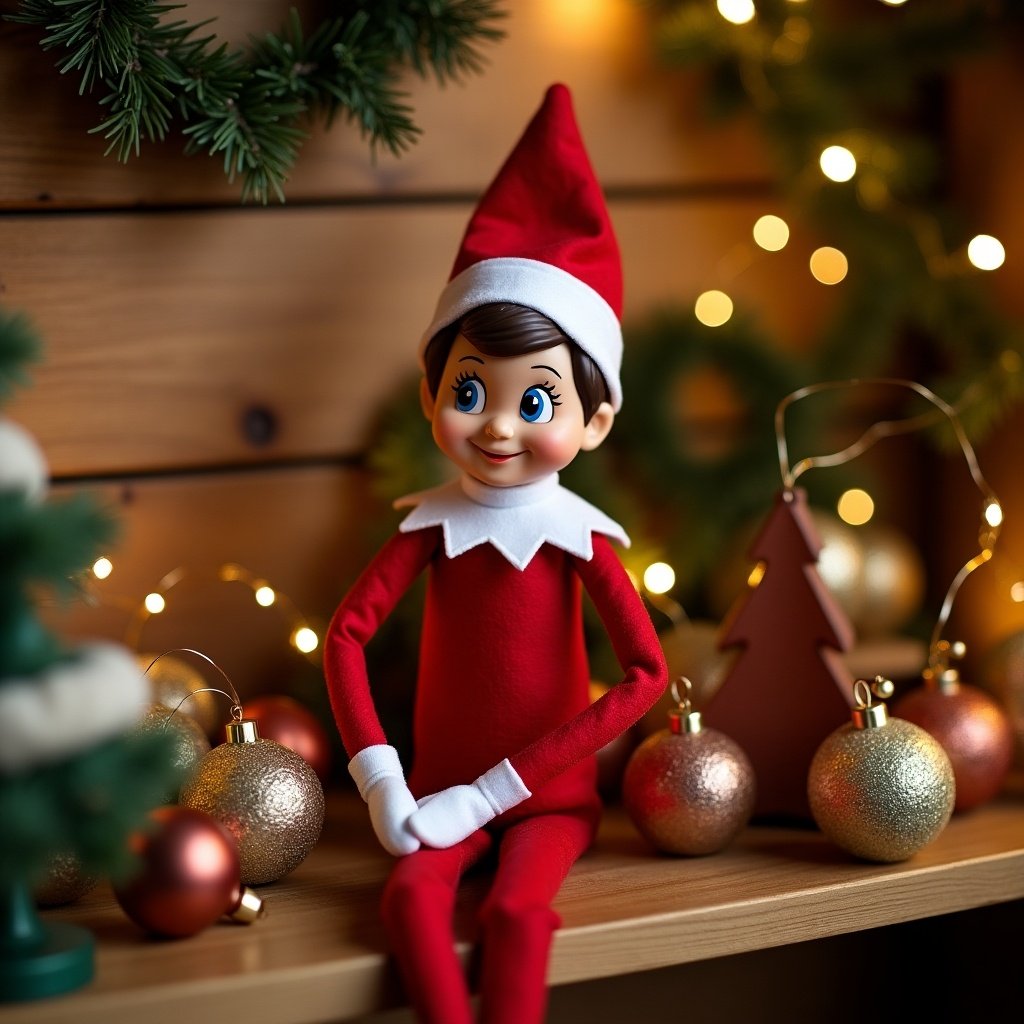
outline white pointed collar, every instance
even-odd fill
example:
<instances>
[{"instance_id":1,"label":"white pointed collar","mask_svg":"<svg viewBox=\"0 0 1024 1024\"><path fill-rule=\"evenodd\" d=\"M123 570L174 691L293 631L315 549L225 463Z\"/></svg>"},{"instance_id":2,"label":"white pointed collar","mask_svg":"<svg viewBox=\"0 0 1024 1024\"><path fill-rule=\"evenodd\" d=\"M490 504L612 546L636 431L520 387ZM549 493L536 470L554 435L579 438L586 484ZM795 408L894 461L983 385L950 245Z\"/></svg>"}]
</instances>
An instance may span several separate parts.
<instances>
[{"instance_id":1,"label":"white pointed collar","mask_svg":"<svg viewBox=\"0 0 1024 1024\"><path fill-rule=\"evenodd\" d=\"M442 527L446 556L453 558L483 543L490 543L516 568L524 570L544 543L549 543L585 560L593 557L592 534L596 532L610 536L628 547L629 540L622 527L596 508L559 484L558 473L532 483L511 487L493 487L466 476L435 488L397 499L395 508L414 507L400 525L400 532L410 532L438 525Z\"/></svg>"}]
</instances>

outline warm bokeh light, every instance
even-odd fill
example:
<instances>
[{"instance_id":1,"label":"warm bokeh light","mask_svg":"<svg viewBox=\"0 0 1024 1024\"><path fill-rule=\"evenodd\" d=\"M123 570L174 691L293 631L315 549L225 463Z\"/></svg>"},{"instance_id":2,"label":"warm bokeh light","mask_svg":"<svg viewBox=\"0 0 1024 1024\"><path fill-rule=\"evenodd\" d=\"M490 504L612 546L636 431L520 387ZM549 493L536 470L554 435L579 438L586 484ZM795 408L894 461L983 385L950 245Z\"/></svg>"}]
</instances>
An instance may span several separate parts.
<instances>
[{"instance_id":1,"label":"warm bokeh light","mask_svg":"<svg viewBox=\"0 0 1024 1024\"><path fill-rule=\"evenodd\" d=\"M820 155L819 162L822 172L831 180L837 182L847 182L856 174L857 162L853 153L844 146L832 145L825 148Z\"/></svg>"},{"instance_id":2,"label":"warm bokeh light","mask_svg":"<svg viewBox=\"0 0 1024 1024\"><path fill-rule=\"evenodd\" d=\"M790 237L789 227L783 219L774 215L764 215L758 219L753 228L753 236L757 244L765 250L775 252L784 248Z\"/></svg>"},{"instance_id":3,"label":"warm bokeh light","mask_svg":"<svg viewBox=\"0 0 1024 1024\"><path fill-rule=\"evenodd\" d=\"M882 3L888 6L898 7L903 5L908 0L881 0Z\"/></svg>"},{"instance_id":4,"label":"warm bokeh light","mask_svg":"<svg viewBox=\"0 0 1024 1024\"><path fill-rule=\"evenodd\" d=\"M92 572L95 578L102 580L108 578L113 570L112 562L107 557L100 557L92 564Z\"/></svg>"},{"instance_id":5,"label":"warm bokeh light","mask_svg":"<svg viewBox=\"0 0 1024 1024\"><path fill-rule=\"evenodd\" d=\"M316 633L306 625L295 630L291 638L293 645L302 653L310 653L316 649L319 643L319 639Z\"/></svg>"},{"instance_id":6,"label":"warm bokeh light","mask_svg":"<svg viewBox=\"0 0 1024 1024\"><path fill-rule=\"evenodd\" d=\"M254 592L256 602L262 607L270 607L276 602L276 592L268 585L264 584L256 588Z\"/></svg>"},{"instance_id":7,"label":"warm bokeh light","mask_svg":"<svg viewBox=\"0 0 1024 1024\"><path fill-rule=\"evenodd\" d=\"M765 574L766 570L766 563L762 561L757 563L753 568L748 576L747 583L750 588L754 588L758 586Z\"/></svg>"},{"instance_id":8,"label":"warm bokeh light","mask_svg":"<svg viewBox=\"0 0 1024 1024\"><path fill-rule=\"evenodd\" d=\"M862 489L855 488L845 491L841 496L837 504L837 512L840 518L849 525L858 526L867 523L872 517L874 513L874 502L870 495Z\"/></svg>"},{"instance_id":9,"label":"warm bokeh light","mask_svg":"<svg viewBox=\"0 0 1024 1024\"><path fill-rule=\"evenodd\" d=\"M809 261L810 270L815 279L823 284L832 285L839 283L846 277L849 269L846 256L838 249L826 246L815 250L812 254Z\"/></svg>"},{"instance_id":10,"label":"warm bokeh light","mask_svg":"<svg viewBox=\"0 0 1024 1024\"><path fill-rule=\"evenodd\" d=\"M993 500L986 505L984 512L984 517L987 524L992 528L1000 526L1003 521L1003 514L1001 506L998 502Z\"/></svg>"},{"instance_id":11,"label":"warm bokeh light","mask_svg":"<svg viewBox=\"0 0 1024 1024\"><path fill-rule=\"evenodd\" d=\"M653 594L664 594L670 591L675 584L676 576L671 566L664 562L655 562L648 566L644 573L643 579L644 587Z\"/></svg>"},{"instance_id":12,"label":"warm bokeh light","mask_svg":"<svg viewBox=\"0 0 1024 1024\"><path fill-rule=\"evenodd\" d=\"M152 592L145 597L144 602L144 606L149 613L154 615L162 613L165 609L166 603L164 598L160 593Z\"/></svg>"},{"instance_id":13,"label":"warm bokeh light","mask_svg":"<svg viewBox=\"0 0 1024 1024\"><path fill-rule=\"evenodd\" d=\"M718 290L710 290L701 294L697 299L695 305L695 315L702 324L712 327L724 325L731 317L733 312L733 303L727 294Z\"/></svg>"},{"instance_id":14,"label":"warm bokeh light","mask_svg":"<svg viewBox=\"0 0 1024 1024\"><path fill-rule=\"evenodd\" d=\"M1005 250L1001 242L991 235L981 234L976 236L968 243L967 250L968 259L973 266L980 270L991 271L999 268L1005 262Z\"/></svg>"},{"instance_id":15,"label":"warm bokeh light","mask_svg":"<svg viewBox=\"0 0 1024 1024\"><path fill-rule=\"evenodd\" d=\"M756 9L752 0L716 0L716 5L721 16L731 23L739 25L748 23L755 17Z\"/></svg>"},{"instance_id":16,"label":"warm bokeh light","mask_svg":"<svg viewBox=\"0 0 1024 1024\"><path fill-rule=\"evenodd\" d=\"M1024 603L1024 581L1017 581L1010 587L1010 595L1012 600L1017 603Z\"/></svg>"}]
</instances>

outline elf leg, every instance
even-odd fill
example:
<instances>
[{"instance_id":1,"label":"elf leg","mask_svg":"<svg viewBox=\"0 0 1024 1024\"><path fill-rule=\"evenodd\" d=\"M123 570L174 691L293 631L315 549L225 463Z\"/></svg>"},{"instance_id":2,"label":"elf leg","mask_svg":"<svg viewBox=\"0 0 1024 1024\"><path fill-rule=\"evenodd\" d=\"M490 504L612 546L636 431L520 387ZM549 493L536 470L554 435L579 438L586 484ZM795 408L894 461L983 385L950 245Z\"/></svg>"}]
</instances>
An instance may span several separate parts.
<instances>
[{"instance_id":1,"label":"elf leg","mask_svg":"<svg viewBox=\"0 0 1024 1024\"><path fill-rule=\"evenodd\" d=\"M454 949L452 918L456 891L461 875L482 857L492 843L492 836L481 830L451 848L441 850L423 849L398 859L382 894L382 915L392 949L398 962L409 998L423 1024L470 1024L472 1017L468 987Z\"/></svg>"},{"instance_id":2,"label":"elf leg","mask_svg":"<svg viewBox=\"0 0 1024 1024\"><path fill-rule=\"evenodd\" d=\"M538 1024L543 1021L547 1000L546 974L552 934L562 921L550 906L570 867L592 842L599 812L589 809L575 812L544 814L524 820L510 827L502 837L495 881L481 911L482 935L481 1002L480 1019L483 1024Z\"/></svg>"}]
</instances>

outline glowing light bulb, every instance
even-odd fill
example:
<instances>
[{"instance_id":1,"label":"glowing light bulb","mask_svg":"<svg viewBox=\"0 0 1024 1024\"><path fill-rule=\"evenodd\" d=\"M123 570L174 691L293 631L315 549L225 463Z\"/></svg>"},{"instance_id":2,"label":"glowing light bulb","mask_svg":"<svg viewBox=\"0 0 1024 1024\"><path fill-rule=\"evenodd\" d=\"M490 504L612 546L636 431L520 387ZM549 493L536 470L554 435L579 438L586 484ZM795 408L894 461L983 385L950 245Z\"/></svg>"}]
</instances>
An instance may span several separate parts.
<instances>
[{"instance_id":1,"label":"glowing light bulb","mask_svg":"<svg viewBox=\"0 0 1024 1024\"><path fill-rule=\"evenodd\" d=\"M842 494L837 504L837 513L842 520L850 525L858 526L866 523L872 518L875 506L873 500L867 492L862 489L854 488L846 491Z\"/></svg>"},{"instance_id":2,"label":"glowing light bulb","mask_svg":"<svg viewBox=\"0 0 1024 1024\"><path fill-rule=\"evenodd\" d=\"M790 235L789 227L785 221L776 215L764 215L758 219L753 228L753 236L757 244L765 250L774 252L783 249L788 242Z\"/></svg>"},{"instance_id":3,"label":"glowing light bulb","mask_svg":"<svg viewBox=\"0 0 1024 1024\"><path fill-rule=\"evenodd\" d=\"M644 573L643 578L644 587L653 594L664 594L671 590L675 584L676 576L672 567L665 562L655 562L648 566Z\"/></svg>"},{"instance_id":4,"label":"glowing light bulb","mask_svg":"<svg viewBox=\"0 0 1024 1024\"><path fill-rule=\"evenodd\" d=\"M826 246L815 250L812 254L809 261L810 270L815 279L823 284L830 285L839 284L847 275L849 267L847 258L841 251L833 247Z\"/></svg>"},{"instance_id":5,"label":"glowing light bulb","mask_svg":"<svg viewBox=\"0 0 1024 1024\"><path fill-rule=\"evenodd\" d=\"M739 25L748 23L755 17L756 11L753 0L716 0L716 7L723 18L731 23Z\"/></svg>"},{"instance_id":6,"label":"glowing light bulb","mask_svg":"<svg viewBox=\"0 0 1024 1024\"><path fill-rule=\"evenodd\" d=\"M837 182L847 182L856 174L857 162L853 153L845 147L836 145L825 147L819 158L819 162L822 172L831 180Z\"/></svg>"},{"instance_id":7,"label":"glowing light bulb","mask_svg":"<svg viewBox=\"0 0 1024 1024\"><path fill-rule=\"evenodd\" d=\"M149 613L153 615L162 613L166 607L166 603L164 598L160 593L152 592L145 597L144 602L144 606Z\"/></svg>"},{"instance_id":8,"label":"glowing light bulb","mask_svg":"<svg viewBox=\"0 0 1024 1024\"><path fill-rule=\"evenodd\" d=\"M967 254L970 263L978 269L988 271L998 269L1005 262L1005 250L1001 242L993 236L982 234L976 236L968 243Z\"/></svg>"},{"instance_id":9,"label":"glowing light bulb","mask_svg":"<svg viewBox=\"0 0 1024 1024\"><path fill-rule=\"evenodd\" d=\"M107 557L100 557L92 564L92 573L97 579L102 580L108 578L113 570L112 562Z\"/></svg>"},{"instance_id":10,"label":"glowing light bulb","mask_svg":"<svg viewBox=\"0 0 1024 1024\"><path fill-rule=\"evenodd\" d=\"M319 643L319 639L315 631L307 626L302 626L295 630L291 638L292 643L301 653L310 653L316 649Z\"/></svg>"},{"instance_id":11,"label":"glowing light bulb","mask_svg":"<svg viewBox=\"0 0 1024 1024\"><path fill-rule=\"evenodd\" d=\"M733 303L727 294L718 290L710 290L700 294L695 303L695 314L698 320L706 326L712 327L721 326L731 318L733 311Z\"/></svg>"},{"instance_id":12,"label":"glowing light bulb","mask_svg":"<svg viewBox=\"0 0 1024 1024\"><path fill-rule=\"evenodd\" d=\"M984 512L984 517L987 524L991 527L998 527L1003 522L1003 514L1001 506L998 502L993 500L986 505Z\"/></svg>"},{"instance_id":13,"label":"glowing light bulb","mask_svg":"<svg viewBox=\"0 0 1024 1024\"><path fill-rule=\"evenodd\" d=\"M903 5L907 0L881 0L881 2L889 6L897 7Z\"/></svg>"},{"instance_id":14,"label":"glowing light bulb","mask_svg":"<svg viewBox=\"0 0 1024 1024\"><path fill-rule=\"evenodd\" d=\"M254 592L254 596L257 603L262 607L270 607L276 602L276 592L268 585L264 584L257 587Z\"/></svg>"},{"instance_id":15,"label":"glowing light bulb","mask_svg":"<svg viewBox=\"0 0 1024 1024\"><path fill-rule=\"evenodd\" d=\"M1017 603L1024 603L1024 581L1017 581L1010 587L1010 595L1012 600Z\"/></svg>"}]
</instances>

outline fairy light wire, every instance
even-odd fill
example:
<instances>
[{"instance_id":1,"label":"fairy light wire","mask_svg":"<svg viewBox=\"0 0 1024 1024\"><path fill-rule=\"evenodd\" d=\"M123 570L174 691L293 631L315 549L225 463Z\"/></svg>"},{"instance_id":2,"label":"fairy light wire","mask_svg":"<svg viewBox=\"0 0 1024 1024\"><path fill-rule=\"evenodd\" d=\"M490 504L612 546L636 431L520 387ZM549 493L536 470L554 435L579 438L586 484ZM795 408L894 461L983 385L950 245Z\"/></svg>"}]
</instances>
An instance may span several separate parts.
<instances>
[{"instance_id":1,"label":"fairy light wire","mask_svg":"<svg viewBox=\"0 0 1024 1024\"><path fill-rule=\"evenodd\" d=\"M206 692L214 692L228 697L233 701L230 712L233 721L240 721L244 715L240 698L231 680L223 668L207 655L200 651L190 648L177 648L162 653L154 658L143 672L147 676L154 666L163 658L172 654L191 654L205 661L217 671L223 678L230 692L225 691L217 687L204 686L194 689L181 698L170 712L164 727L170 719L180 708L183 703L197 693Z\"/></svg>"},{"instance_id":2,"label":"fairy light wire","mask_svg":"<svg viewBox=\"0 0 1024 1024\"><path fill-rule=\"evenodd\" d=\"M797 389L782 399L776 408L775 419L776 443L784 491L789 495L800 476L812 468L833 467L847 463L869 449L881 439L918 430L945 417L952 427L972 479L982 496L981 526L979 532L980 551L961 566L947 589L929 644L929 664L934 670L941 656L940 646L942 633L947 623L959 589L970 574L992 559L1002 524L1002 505L982 473L975 451L968 438L955 408L919 382L897 378L854 378L847 380L825 381ZM885 420L874 423L854 442L839 451L825 455L806 457L791 465L785 429L785 412L796 402L816 394L863 386L882 386L909 389L936 407L931 411L900 420Z\"/></svg>"}]
</instances>

